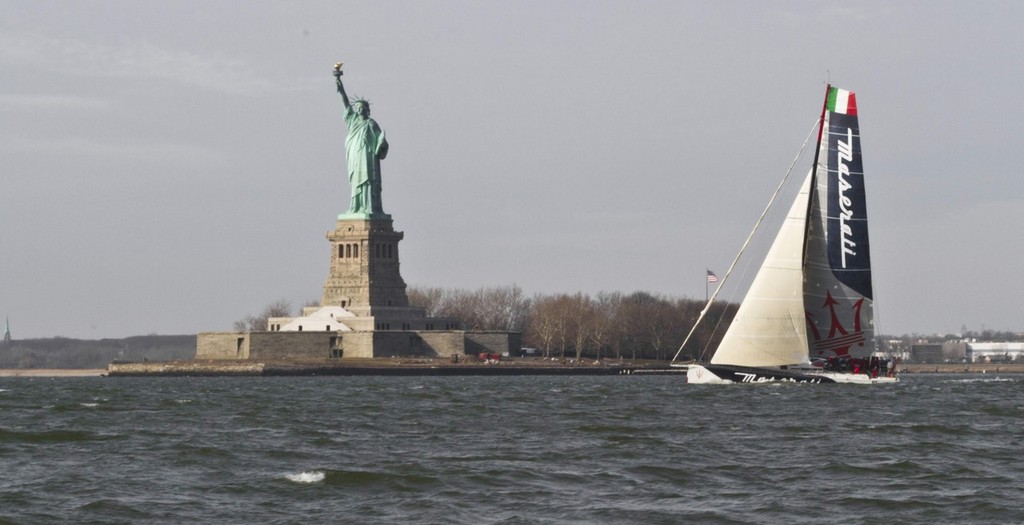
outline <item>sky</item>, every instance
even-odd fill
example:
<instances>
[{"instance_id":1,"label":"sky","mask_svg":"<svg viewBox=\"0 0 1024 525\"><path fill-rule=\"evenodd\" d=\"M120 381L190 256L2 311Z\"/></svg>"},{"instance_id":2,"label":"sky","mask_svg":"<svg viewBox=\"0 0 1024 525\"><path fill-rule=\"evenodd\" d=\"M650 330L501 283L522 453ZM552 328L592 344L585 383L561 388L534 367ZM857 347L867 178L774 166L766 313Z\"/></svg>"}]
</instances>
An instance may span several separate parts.
<instances>
[{"instance_id":1,"label":"sky","mask_svg":"<svg viewBox=\"0 0 1024 525\"><path fill-rule=\"evenodd\" d=\"M367 98L391 146L383 167L383 204L404 236L401 273L410 286L471 289L515 285L529 293L639 291L704 300L706 268L723 274L818 118L826 82L857 92L869 213L877 328L887 334L951 333L966 330L1024 330L1024 192L1020 156L1023 145L1024 3L1013 1L956 2L684 1L442 1L355 2L54 2L0 1L0 309L16 339L43 337L99 338L230 330L236 321L282 298L297 307L320 298L331 251L325 235L348 204L342 107L330 70L341 60L348 94ZM793 170L800 179L812 162L806 153Z\"/></svg>"}]
</instances>

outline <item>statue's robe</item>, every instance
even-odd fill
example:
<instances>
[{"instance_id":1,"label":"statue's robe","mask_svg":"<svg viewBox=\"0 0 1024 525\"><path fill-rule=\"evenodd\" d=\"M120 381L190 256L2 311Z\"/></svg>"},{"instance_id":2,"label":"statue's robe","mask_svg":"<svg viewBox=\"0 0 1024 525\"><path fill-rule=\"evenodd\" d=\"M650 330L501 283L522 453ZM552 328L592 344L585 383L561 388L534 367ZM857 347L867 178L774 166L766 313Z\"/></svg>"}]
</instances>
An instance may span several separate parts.
<instances>
[{"instance_id":1,"label":"statue's robe","mask_svg":"<svg viewBox=\"0 0 1024 525\"><path fill-rule=\"evenodd\" d=\"M348 171L348 178L352 194L348 213L359 213L376 214L383 213L381 201L381 183L380 160L386 158L388 146L383 130L372 119L363 117L348 106L345 113L345 120L348 130L346 141L346 155Z\"/></svg>"}]
</instances>

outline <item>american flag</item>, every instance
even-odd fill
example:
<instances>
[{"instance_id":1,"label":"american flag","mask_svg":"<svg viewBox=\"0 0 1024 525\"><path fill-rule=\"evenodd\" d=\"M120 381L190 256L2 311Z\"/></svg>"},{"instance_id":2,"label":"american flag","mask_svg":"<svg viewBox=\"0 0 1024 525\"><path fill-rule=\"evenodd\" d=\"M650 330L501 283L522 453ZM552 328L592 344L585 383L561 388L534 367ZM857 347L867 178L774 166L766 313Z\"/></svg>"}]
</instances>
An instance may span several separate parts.
<instances>
[{"instance_id":1,"label":"american flag","mask_svg":"<svg viewBox=\"0 0 1024 525\"><path fill-rule=\"evenodd\" d=\"M711 270L707 270L707 283L716 283L720 280L719 279L716 274L712 271Z\"/></svg>"}]
</instances>

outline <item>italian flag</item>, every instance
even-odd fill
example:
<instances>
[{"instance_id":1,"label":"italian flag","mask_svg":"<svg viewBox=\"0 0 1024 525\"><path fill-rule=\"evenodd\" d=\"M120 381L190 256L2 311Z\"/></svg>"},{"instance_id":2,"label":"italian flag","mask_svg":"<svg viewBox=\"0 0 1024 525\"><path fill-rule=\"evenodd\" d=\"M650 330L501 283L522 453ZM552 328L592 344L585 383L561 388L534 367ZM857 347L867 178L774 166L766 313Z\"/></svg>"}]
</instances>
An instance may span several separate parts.
<instances>
[{"instance_id":1,"label":"italian flag","mask_svg":"<svg viewBox=\"0 0 1024 525\"><path fill-rule=\"evenodd\" d=\"M830 112L851 115L857 115L857 110L855 93L838 88L830 87L828 91L826 102L826 109Z\"/></svg>"}]
</instances>

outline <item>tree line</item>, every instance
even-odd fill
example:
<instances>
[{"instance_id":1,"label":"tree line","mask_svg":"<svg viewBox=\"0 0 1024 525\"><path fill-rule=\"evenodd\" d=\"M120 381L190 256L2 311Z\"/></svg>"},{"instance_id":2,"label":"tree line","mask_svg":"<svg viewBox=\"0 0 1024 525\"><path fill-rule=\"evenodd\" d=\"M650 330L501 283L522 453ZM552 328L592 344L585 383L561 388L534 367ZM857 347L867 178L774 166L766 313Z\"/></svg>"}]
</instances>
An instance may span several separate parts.
<instances>
[{"instance_id":1,"label":"tree line","mask_svg":"<svg viewBox=\"0 0 1024 525\"><path fill-rule=\"evenodd\" d=\"M425 308L428 316L455 318L465 330L521 331L524 347L536 348L544 357L573 358L617 358L667 360L673 357L704 307L704 302L686 298L677 298L641 291L625 294L617 292L600 292L593 296L582 292L526 295L519 286L512 285L469 290L429 287L409 287L407 291L410 303ZM712 306L703 322L680 355L680 360L697 359L703 352L707 358L716 346L736 311L736 304L720 304Z\"/></svg>"}]
</instances>

